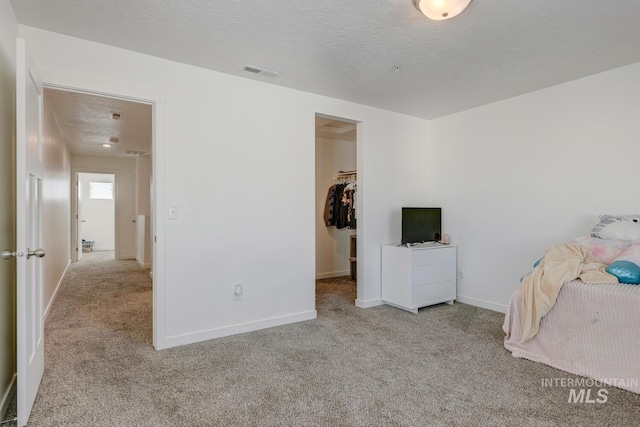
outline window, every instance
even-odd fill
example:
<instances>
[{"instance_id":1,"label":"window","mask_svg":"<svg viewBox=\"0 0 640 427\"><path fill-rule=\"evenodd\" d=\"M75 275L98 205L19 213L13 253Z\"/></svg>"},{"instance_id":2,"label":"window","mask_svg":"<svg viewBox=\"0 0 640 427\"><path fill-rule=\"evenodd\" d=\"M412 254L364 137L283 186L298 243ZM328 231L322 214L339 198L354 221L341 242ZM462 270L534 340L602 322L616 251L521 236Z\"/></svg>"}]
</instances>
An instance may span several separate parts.
<instances>
[{"instance_id":1,"label":"window","mask_svg":"<svg viewBox=\"0 0 640 427\"><path fill-rule=\"evenodd\" d=\"M89 182L89 191L90 199L98 199L113 200L113 183L109 182Z\"/></svg>"}]
</instances>

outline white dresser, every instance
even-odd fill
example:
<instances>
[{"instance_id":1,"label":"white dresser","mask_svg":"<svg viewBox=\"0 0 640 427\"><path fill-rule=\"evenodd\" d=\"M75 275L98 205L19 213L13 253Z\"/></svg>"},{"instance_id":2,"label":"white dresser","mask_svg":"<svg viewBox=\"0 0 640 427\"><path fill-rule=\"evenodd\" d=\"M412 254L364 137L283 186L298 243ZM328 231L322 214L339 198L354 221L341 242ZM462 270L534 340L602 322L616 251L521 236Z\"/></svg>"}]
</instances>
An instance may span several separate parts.
<instances>
[{"instance_id":1,"label":"white dresser","mask_svg":"<svg viewBox=\"0 0 640 427\"><path fill-rule=\"evenodd\" d=\"M387 304L416 313L420 307L446 302L452 304L456 297L456 246L432 244L423 244L408 248L404 246L390 245L382 245L382 300Z\"/></svg>"}]
</instances>

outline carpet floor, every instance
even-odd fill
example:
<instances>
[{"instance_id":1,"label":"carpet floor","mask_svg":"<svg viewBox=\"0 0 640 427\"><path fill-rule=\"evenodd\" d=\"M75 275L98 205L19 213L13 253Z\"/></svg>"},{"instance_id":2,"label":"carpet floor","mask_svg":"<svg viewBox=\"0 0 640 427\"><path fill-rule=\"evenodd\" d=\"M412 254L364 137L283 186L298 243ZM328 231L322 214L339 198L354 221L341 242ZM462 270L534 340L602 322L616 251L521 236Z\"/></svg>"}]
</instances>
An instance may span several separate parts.
<instances>
[{"instance_id":1,"label":"carpet floor","mask_svg":"<svg viewBox=\"0 0 640 427\"><path fill-rule=\"evenodd\" d=\"M70 267L45 326L45 372L28 426L445 426L640 426L640 396L609 386L607 403L568 403L569 388L542 386L543 379L577 377L540 364L512 357L503 347L502 314L458 303L428 307L413 314L386 305L362 310L353 305L356 295L355 283L346 278L317 280L318 319L160 351L152 349L151 284L147 271L132 261L116 261L107 255L96 251Z\"/></svg>"}]
</instances>

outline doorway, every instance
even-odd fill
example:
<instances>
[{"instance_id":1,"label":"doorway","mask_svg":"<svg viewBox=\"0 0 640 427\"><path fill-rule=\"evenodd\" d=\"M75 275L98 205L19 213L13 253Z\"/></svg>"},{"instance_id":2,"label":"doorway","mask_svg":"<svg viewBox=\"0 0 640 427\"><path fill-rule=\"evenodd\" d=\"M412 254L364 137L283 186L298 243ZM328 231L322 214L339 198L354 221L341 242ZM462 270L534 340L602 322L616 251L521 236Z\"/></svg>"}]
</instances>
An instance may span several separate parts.
<instances>
[{"instance_id":1,"label":"doorway","mask_svg":"<svg viewBox=\"0 0 640 427\"><path fill-rule=\"evenodd\" d=\"M163 223L157 216L160 207L165 205L165 103L166 93L163 89L146 86L134 86L116 81L107 81L100 79L95 79L85 75L78 75L66 73L56 73L48 75L44 83L45 89L53 89L75 93L95 95L110 99L117 99L145 104L151 107L151 126L152 132L150 152L146 154L148 166L150 171L148 179L149 197L149 211L151 247L153 258L151 262L153 275L153 345L156 350L167 348L165 325L165 306L166 292L164 270L156 267L164 265L165 257L165 249L164 245L165 231ZM116 199L120 188L128 188L116 172L116 179L119 184L116 188ZM105 168L103 162L98 161L90 165L94 169ZM131 154L139 157L146 155L135 151ZM135 183L131 182L130 191L135 187ZM116 223L120 213L116 212Z\"/></svg>"},{"instance_id":2,"label":"doorway","mask_svg":"<svg viewBox=\"0 0 640 427\"><path fill-rule=\"evenodd\" d=\"M77 173L77 218L76 222L77 228L76 234L78 238L77 246L78 250L78 260L82 258L82 254L97 251L109 253L109 257L115 257L115 201L114 194L115 174L93 173Z\"/></svg>"},{"instance_id":3,"label":"doorway","mask_svg":"<svg viewBox=\"0 0 640 427\"><path fill-rule=\"evenodd\" d=\"M114 260L109 266L116 271L119 264L124 271L131 268L125 260L138 261L140 269L151 275L154 208L151 203L153 187L152 183L154 136L154 106L149 103L72 89L45 86L44 96L54 115L70 156L71 190L71 232L70 238L72 261L77 262L90 253L94 255L91 260ZM151 293L149 299L149 312L153 311ZM142 217L142 234L139 224Z\"/></svg>"},{"instance_id":4,"label":"doorway","mask_svg":"<svg viewBox=\"0 0 640 427\"><path fill-rule=\"evenodd\" d=\"M358 211L356 206L358 177L357 164L357 124L349 120L316 115L315 132L315 184L316 206L316 305L317 309L328 294L348 299L350 303L355 303L357 296L357 225Z\"/></svg>"}]
</instances>

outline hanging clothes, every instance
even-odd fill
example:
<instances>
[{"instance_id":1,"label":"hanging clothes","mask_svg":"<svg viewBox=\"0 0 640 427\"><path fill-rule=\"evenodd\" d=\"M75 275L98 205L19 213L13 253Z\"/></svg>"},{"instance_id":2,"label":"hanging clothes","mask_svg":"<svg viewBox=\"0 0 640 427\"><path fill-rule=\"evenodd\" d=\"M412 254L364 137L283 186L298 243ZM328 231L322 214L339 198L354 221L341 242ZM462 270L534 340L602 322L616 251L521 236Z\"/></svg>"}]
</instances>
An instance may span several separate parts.
<instances>
[{"instance_id":1,"label":"hanging clothes","mask_svg":"<svg viewBox=\"0 0 640 427\"><path fill-rule=\"evenodd\" d=\"M333 216L335 228L341 229L347 227L347 207L343 204L344 190L347 185L343 183L341 184L336 184L335 196Z\"/></svg>"},{"instance_id":2,"label":"hanging clothes","mask_svg":"<svg viewBox=\"0 0 640 427\"><path fill-rule=\"evenodd\" d=\"M355 212L356 206L356 183L340 183L332 185L328 190L325 202L325 207L323 217L326 227L333 226L339 229L347 228L356 229L356 216Z\"/></svg>"},{"instance_id":3,"label":"hanging clothes","mask_svg":"<svg viewBox=\"0 0 640 427\"><path fill-rule=\"evenodd\" d=\"M346 200L348 214L347 215L347 226L351 229L356 229L356 191L357 187L356 183L349 183L345 188L343 198L343 203L344 205Z\"/></svg>"},{"instance_id":4,"label":"hanging clothes","mask_svg":"<svg viewBox=\"0 0 640 427\"><path fill-rule=\"evenodd\" d=\"M334 183L329 189L327 195L323 217L326 227L335 225L334 220L334 207L336 191L336 186Z\"/></svg>"}]
</instances>

